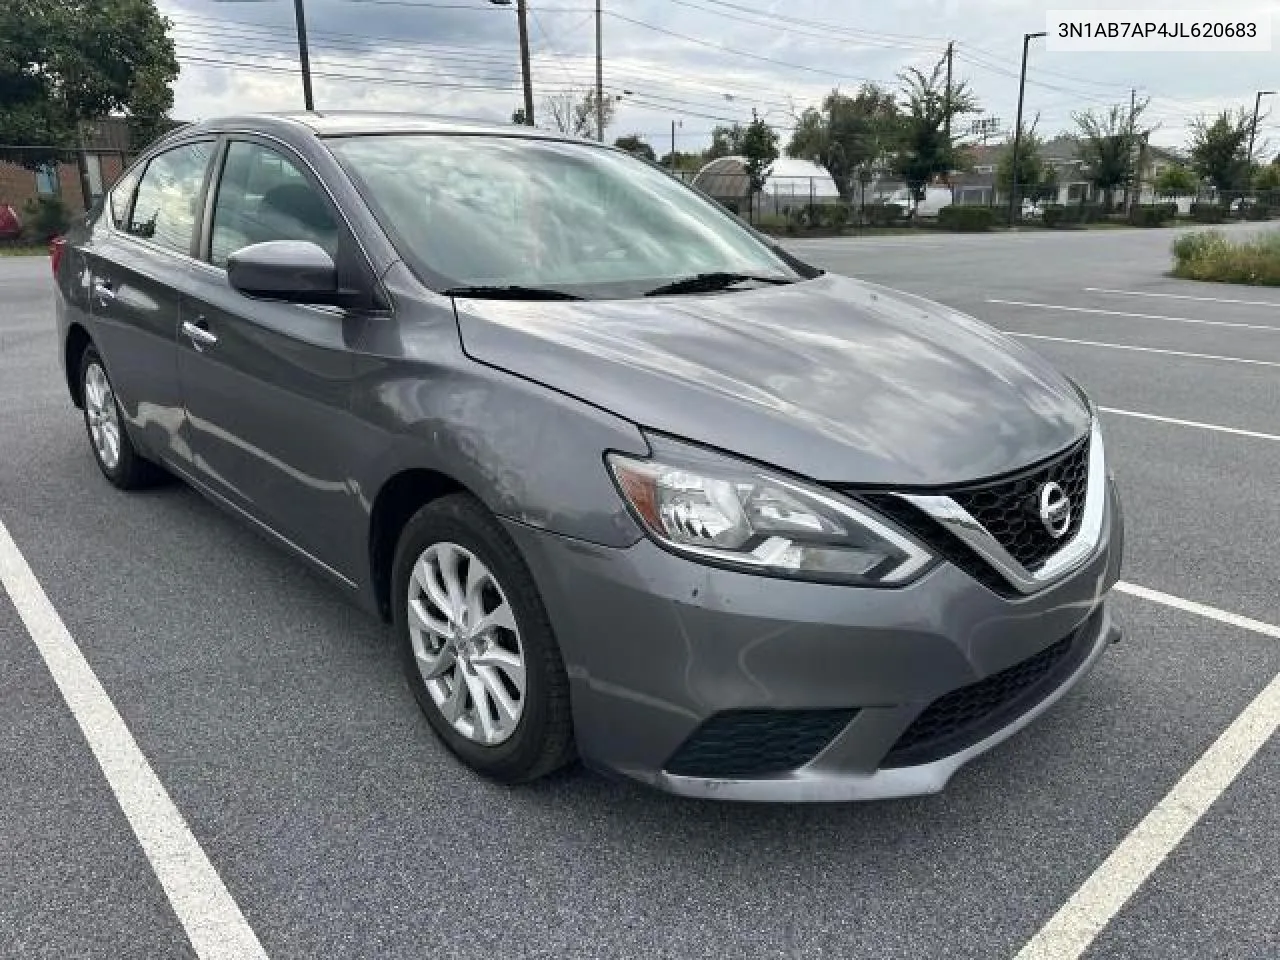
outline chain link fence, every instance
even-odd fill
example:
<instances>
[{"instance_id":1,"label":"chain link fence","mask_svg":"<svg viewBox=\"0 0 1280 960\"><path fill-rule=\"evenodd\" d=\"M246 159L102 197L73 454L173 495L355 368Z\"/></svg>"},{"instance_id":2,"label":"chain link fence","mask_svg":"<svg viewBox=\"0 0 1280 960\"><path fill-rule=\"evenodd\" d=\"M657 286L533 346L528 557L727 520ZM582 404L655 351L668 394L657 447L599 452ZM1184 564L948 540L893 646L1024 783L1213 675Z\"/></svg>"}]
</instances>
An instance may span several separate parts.
<instances>
[{"instance_id":1,"label":"chain link fence","mask_svg":"<svg viewBox=\"0 0 1280 960\"><path fill-rule=\"evenodd\" d=\"M973 230L1009 224L1053 228L1068 228L1109 223L1151 227L1179 223L1218 223L1280 219L1280 190L1221 191L1205 189L1195 194L1168 195L1156 192L1149 184L1100 192L1086 183L1017 186L1011 206L1009 190L992 184L958 178L955 183L929 185L917 196L899 182L856 183L842 194L830 178L807 178L771 178L756 196L714 197L726 207L768 232L792 234L840 233L868 228L929 228Z\"/></svg>"}]
</instances>

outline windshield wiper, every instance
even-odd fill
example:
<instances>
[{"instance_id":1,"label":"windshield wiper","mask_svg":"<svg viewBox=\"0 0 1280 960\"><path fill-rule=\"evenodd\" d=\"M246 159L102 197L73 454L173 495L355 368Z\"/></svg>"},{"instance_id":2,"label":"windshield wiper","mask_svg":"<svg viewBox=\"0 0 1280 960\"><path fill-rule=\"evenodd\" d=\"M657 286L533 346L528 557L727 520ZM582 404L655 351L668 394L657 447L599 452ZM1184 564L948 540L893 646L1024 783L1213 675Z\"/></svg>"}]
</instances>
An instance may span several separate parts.
<instances>
[{"instance_id":1,"label":"windshield wiper","mask_svg":"<svg viewBox=\"0 0 1280 960\"><path fill-rule=\"evenodd\" d=\"M585 298L558 289L515 285L500 286L496 285L456 286L442 291L445 296L484 299L529 300L547 300L576 301Z\"/></svg>"},{"instance_id":2,"label":"windshield wiper","mask_svg":"<svg viewBox=\"0 0 1280 960\"><path fill-rule=\"evenodd\" d=\"M647 291L644 296L656 296L691 293L714 292L727 289L737 284L747 282L756 282L775 285L782 285L796 282L791 278L774 275L757 275L718 271L702 273L679 279Z\"/></svg>"}]
</instances>

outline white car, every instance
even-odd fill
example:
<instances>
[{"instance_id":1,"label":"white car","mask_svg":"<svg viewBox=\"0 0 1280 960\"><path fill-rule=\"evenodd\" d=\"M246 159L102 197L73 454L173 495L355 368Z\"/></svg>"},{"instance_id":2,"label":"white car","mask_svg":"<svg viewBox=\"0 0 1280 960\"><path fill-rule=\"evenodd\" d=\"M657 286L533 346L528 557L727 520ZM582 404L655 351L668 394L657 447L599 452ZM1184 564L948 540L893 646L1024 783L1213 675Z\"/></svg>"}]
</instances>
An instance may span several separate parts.
<instances>
[{"instance_id":1,"label":"white car","mask_svg":"<svg viewBox=\"0 0 1280 960\"><path fill-rule=\"evenodd\" d=\"M953 197L951 189L946 187L926 187L923 199L917 204L913 202L913 198L909 189L903 188L896 191L889 198L890 203L898 204L908 211L908 217L936 218L942 208L952 205Z\"/></svg>"}]
</instances>

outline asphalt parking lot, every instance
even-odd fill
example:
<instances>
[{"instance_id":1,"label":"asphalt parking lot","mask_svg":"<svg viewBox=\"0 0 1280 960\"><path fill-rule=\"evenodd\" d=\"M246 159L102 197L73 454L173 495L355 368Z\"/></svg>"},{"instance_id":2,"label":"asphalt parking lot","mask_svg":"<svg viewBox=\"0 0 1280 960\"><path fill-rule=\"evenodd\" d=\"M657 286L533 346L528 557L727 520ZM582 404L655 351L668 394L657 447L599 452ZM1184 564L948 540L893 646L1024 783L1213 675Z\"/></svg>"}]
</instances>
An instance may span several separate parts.
<instances>
[{"instance_id":1,"label":"asphalt parking lot","mask_svg":"<svg viewBox=\"0 0 1280 960\"><path fill-rule=\"evenodd\" d=\"M1016 334L1082 383L1103 408L1109 458L1126 500L1128 591L1113 601L1127 634L1092 675L1038 723L963 770L940 796L861 805L778 807L683 801L575 769L533 787L503 790L469 775L437 745L405 685L386 629L349 605L308 569L180 485L126 496L99 477L58 369L47 261L0 258L0 520L267 957L278 958L770 957L1196 960L1280 955L1280 744L1275 737L1280 621L1280 291L1194 284L1165 278L1172 230L802 240L793 248L820 266L932 297ZM246 956L196 951L16 607L0 590L0 955L17 958Z\"/></svg>"}]
</instances>

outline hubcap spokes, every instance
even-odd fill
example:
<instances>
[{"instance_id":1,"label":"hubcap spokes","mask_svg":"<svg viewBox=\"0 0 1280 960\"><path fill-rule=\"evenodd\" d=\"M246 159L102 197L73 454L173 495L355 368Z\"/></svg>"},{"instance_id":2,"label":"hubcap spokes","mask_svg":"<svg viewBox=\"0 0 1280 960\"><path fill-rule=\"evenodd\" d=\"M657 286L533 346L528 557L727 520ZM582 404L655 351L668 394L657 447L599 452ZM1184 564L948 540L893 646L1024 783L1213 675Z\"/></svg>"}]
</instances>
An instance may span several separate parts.
<instances>
[{"instance_id":1,"label":"hubcap spokes","mask_svg":"<svg viewBox=\"0 0 1280 960\"><path fill-rule=\"evenodd\" d=\"M120 429L114 395L105 373L99 365L95 363L88 367L85 378L84 393L86 416L92 443L101 461L109 469L114 469L119 462L120 450Z\"/></svg>"},{"instance_id":2,"label":"hubcap spokes","mask_svg":"<svg viewBox=\"0 0 1280 960\"><path fill-rule=\"evenodd\" d=\"M409 585L408 622L413 652L426 689L446 720L460 735L483 745L496 745L508 739L516 729L524 706L526 677L520 633L505 594L488 568L471 552L456 544L441 542L427 548L415 564Z\"/></svg>"}]
</instances>

